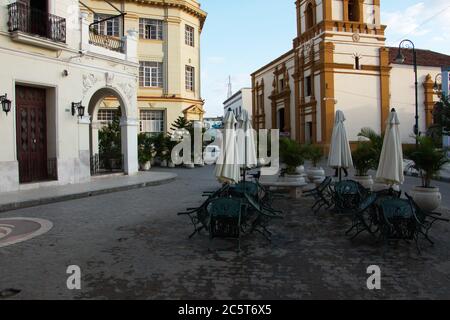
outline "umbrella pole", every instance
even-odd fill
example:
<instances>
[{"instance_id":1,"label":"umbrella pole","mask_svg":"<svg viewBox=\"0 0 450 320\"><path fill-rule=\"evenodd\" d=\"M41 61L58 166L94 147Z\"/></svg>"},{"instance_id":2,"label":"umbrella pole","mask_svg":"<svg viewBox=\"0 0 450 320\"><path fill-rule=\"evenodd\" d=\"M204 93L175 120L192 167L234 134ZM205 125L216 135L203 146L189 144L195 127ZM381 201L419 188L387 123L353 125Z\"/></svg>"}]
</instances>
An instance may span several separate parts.
<instances>
[{"instance_id":1,"label":"umbrella pole","mask_svg":"<svg viewBox=\"0 0 450 320\"><path fill-rule=\"evenodd\" d=\"M342 180L342 169L340 166L338 170L339 170L339 182L343 181Z\"/></svg>"},{"instance_id":2,"label":"umbrella pole","mask_svg":"<svg viewBox=\"0 0 450 320\"><path fill-rule=\"evenodd\" d=\"M245 135L244 150L244 169L243 171L244 177L243 176L244 187L246 183L246 164L247 158L246 160L247 152L247 138Z\"/></svg>"}]
</instances>

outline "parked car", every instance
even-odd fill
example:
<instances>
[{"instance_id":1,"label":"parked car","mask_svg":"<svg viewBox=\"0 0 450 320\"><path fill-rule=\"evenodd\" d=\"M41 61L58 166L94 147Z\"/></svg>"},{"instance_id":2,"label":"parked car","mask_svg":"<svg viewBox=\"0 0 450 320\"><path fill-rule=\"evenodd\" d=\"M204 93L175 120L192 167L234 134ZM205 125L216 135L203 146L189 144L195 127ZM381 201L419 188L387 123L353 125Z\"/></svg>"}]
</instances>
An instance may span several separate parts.
<instances>
[{"instance_id":1,"label":"parked car","mask_svg":"<svg viewBox=\"0 0 450 320\"><path fill-rule=\"evenodd\" d=\"M220 149L219 147L214 145L210 145L205 148L204 155L204 162L207 164L215 164L217 161L220 155L221 150Z\"/></svg>"}]
</instances>

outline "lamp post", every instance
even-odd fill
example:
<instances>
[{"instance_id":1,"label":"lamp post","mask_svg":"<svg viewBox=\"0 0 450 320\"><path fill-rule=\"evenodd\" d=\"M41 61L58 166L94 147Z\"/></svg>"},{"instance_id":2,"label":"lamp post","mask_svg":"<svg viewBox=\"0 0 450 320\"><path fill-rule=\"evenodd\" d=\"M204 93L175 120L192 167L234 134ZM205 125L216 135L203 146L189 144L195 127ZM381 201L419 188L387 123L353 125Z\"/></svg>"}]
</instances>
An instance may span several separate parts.
<instances>
[{"instance_id":1,"label":"lamp post","mask_svg":"<svg viewBox=\"0 0 450 320\"><path fill-rule=\"evenodd\" d=\"M79 118L83 118L85 113L85 107L83 106L81 101L78 103L72 103L72 116L73 116L77 115Z\"/></svg>"},{"instance_id":2,"label":"lamp post","mask_svg":"<svg viewBox=\"0 0 450 320\"><path fill-rule=\"evenodd\" d=\"M413 61L415 77L415 120L414 133L416 137L416 148L419 142L417 138L419 135L419 113L418 90L418 77L417 58L417 54L414 43L410 40L407 39L400 42L398 54L395 60L395 62L399 64L403 64L406 59L402 51L403 48L410 49L412 46L413 54Z\"/></svg>"}]
</instances>

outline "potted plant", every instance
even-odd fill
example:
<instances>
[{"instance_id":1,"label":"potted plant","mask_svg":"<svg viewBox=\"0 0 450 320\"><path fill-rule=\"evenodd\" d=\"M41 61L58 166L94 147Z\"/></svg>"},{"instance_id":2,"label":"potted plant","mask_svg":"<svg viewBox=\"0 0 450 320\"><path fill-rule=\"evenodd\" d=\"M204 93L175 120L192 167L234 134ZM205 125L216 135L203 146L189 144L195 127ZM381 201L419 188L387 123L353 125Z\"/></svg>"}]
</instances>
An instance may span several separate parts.
<instances>
[{"instance_id":1,"label":"potted plant","mask_svg":"<svg viewBox=\"0 0 450 320\"><path fill-rule=\"evenodd\" d=\"M310 161L311 161L313 167L307 170L307 173L308 177L312 182L316 183L320 183L324 180L325 176L325 172L323 168L318 166L320 166L320 162L323 158L324 157L323 150L319 146L310 144L306 146L305 150L306 158Z\"/></svg>"},{"instance_id":2,"label":"potted plant","mask_svg":"<svg viewBox=\"0 0 450 320\"><path fill-rule=\"evenodd\" d=\"M138 158L140 169L143 171L147 171L151 169L151 161L153 157L153 147L152 142L148 135L144 133L142 133L138 135Z\"/></svg>"},{"instance_id":3,"label":"potted plant","mask_svg":"<svg viewBox=\"0 0 450 320\"><path fill-rule=\"evenodd\" d=\"M447 163L449 163L445 150L437 148L432 138L428 136L416 137L418 138L418 147L409 149L405 151L405 156L413 162L411 166L420 173L420 176L422 180L422 185L417 187L412 190L411 195L418 205L423 209L427 211L435 211L441 204L442 200L442 196L439 189L432 186L432 179L438 176L439 173Z\"/></svg>"},{"instance_id":4,"label":"potted plant","mask_svg":"<svg viewBox=\"0 0 450 320\"><path fill-rule=\"evenodd\" d=\"M353 162L356 173L353 179L358 182L366 188L371 189L373 188L374 182L372 176L368 174L369 170L376 169L377 163L377 152L372 148L372 144L366 140L359 142L356 150L352 154Z\"/></svg>"},{"instance_id":5,"label":"potted plant","mask_svg":"<svg viewBox=\"0 0 450 320\"><path fill-rule=\"evenodd\" d=\"M297 167L304 165L304 159L303 152L302 148L297 142L287 138L281 138L280 141L280 156L282 161L285 165L285 180L292 182L300 182L304 182L304 178L299 174L297 172Z\"/></svg>"},{"instance_id":6,"label":"potted plant","mask_svg":"<svg viewBox=\"0 0 450 320\"><path fill-rule=\"evenodd\" d=\"M172 160L172 151L176 146L178 143L177 141L173 140L172 141L172 137L168 135L167 137L166 135L165 148L166 150L165 159L169 168L175 168L175 165Z\"/></svg>"}]
</instances>

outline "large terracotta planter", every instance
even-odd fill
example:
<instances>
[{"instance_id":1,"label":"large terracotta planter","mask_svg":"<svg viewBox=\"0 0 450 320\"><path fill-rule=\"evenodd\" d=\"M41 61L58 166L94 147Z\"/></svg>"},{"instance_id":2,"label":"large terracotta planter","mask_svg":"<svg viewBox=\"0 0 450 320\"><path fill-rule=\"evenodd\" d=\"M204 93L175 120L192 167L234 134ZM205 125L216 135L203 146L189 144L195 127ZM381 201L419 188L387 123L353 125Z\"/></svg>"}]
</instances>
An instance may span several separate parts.
<instances>
[{"instance_id":1,"label":"large terracotta planter","mask_svg":"<svg viewBox=\"0 0 450 320\"><path fill-rule=\"evenodd\" d=\"M442 200L442 195L439 188L432 188L416 187L412 189L411 194L412 197L419 207L427 211L433 211L440 207Z\"/></svg>"},{"instance_id":2,"label":"large terracotta planter","mask_svg":"<svg viewBox=\"0 0 450 320\"><path fill-rule=\"evenodd\" d=\"M374 189L373 188L374 182L372 178L372 176L368 175L370 176L354 176L354 180L358 182L364 187L370 190Z\"/></svg>"}]
</instances>

